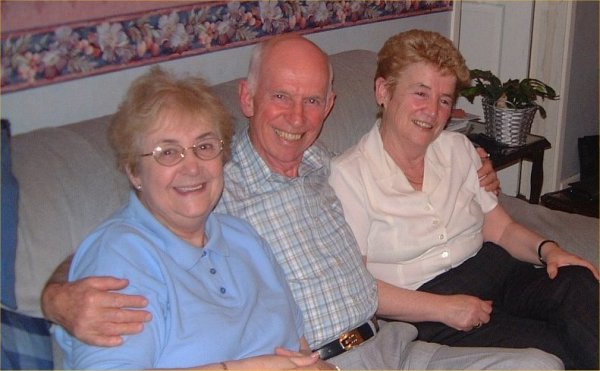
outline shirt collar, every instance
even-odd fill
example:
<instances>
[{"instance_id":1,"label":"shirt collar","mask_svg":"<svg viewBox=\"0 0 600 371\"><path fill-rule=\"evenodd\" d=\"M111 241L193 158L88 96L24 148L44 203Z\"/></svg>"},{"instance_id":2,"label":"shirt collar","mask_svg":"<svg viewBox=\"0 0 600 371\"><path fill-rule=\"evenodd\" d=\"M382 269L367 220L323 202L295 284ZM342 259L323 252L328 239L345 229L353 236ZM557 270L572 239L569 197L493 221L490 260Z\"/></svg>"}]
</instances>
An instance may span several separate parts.
<instances>
[{"instance_id":1,"label":"shirt collar","mask_svg":"<svg viewBox=\"0 0 600 371\"><path fill-rule=\"evenodd\" d=\"M389 154L385 151L379 129L380 125L380 119L378 119L371 131L367 134L364 146L370 161L370 166L372 166L378 179L382 182L397 189L405 189L411 191L412 187L408 183L408 181L399 181L405 176L397 177L401 171ZM437 138L434 142L429 145L425 158L425 175L428 179L427 189L435 188L450 166L447 162L442 154L442 149ZM442 132L440 136L446 135L448 133Z\"/></svg>"},{"instance_id":2,"label":"shirt collar","mask_svg":"<svg viewBox=\"0 0 600 371\"><path fill-rule=\"evenodd\" d=\"M202 248L192 245L178 236L163 224L144 206L135 193L131 190L130 197L130 204L134 219L143 227L155 235L160 241L160 248L184 269L188 270L197 264L199 260L209 252L227 256L229 255L229 245L220 237L222 234L221 227L217 215L211 213L206 221L205 232L207 236L207 240L206 245Z\"/></svg>"},{"instance_id":3,"label":"shirt collar","mask_svg":"<svg viewBox=\"0 0 600 371\"><path fill-rule=\"evenodd\" d=\"M251 142L248 127L247 125L244 129L240 130L234 139L232 160L240 166L243 176L248 180L248 184L257 184L270 181L286 182L293 179L275 172L271 170L264 160L261 158ZM327 152L320 143L316 143L305 151L302 162L299 169L299 177L303 177L328 167L330 157Z\"/></svg>"}]
</instances>

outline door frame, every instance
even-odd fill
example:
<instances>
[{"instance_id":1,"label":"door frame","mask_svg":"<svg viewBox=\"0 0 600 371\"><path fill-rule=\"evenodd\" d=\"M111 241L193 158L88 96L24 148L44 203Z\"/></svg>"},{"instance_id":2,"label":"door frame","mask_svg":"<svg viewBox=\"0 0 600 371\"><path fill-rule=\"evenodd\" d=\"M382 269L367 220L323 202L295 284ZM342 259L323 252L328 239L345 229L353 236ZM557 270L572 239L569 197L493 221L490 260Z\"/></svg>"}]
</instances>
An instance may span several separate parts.
<instances>
[{"instance_id":1,"label":"door frame","mask_svg":"<svg viewBox=\"0 0 600 371\"><path fill-rule=\"evenodd\" d=\"M531 43L528 67L529 76L546 82L555 88L561 97L567 97L569 92L569 73L571 66L570 56L572 52L575 13L577 2L565 0L555 1L542 1L530 0L533 4L533 17L531 31ZM532 127L532 133L544 136L551 142L552 148L546 151L544 158L544 179L542 193L549 192L564 188L574 178L562 179L561 173L565 140L566 109L567 99L561 99L557 101L544 101L543 104L548 114L547 119L543 119L537 114ZM454 0L450 29L450 36L456 46L460 46L461 18L463 3L470 0ZM527 195L530 187L528 177L524 177L520 183L520 193ZM514 178L520 176L520 170L507 175L509 185L516 183ZM531 165L524 161L522 171L528 174L531 169ZM510 2L506 1L492 1L496 3Z\"/></svg>"}]
</instances>

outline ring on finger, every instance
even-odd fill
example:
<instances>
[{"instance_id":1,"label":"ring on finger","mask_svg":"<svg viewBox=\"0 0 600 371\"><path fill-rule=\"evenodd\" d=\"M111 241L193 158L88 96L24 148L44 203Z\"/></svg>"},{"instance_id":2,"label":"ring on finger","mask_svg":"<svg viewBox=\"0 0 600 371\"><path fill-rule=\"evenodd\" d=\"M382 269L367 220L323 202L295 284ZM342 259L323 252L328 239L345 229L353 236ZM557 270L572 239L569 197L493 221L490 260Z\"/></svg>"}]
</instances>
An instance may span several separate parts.
<instances>
[{"instance_id":1,"label":"ring on finger","mask_svg":"<svg viewBox=\"0 0 600 371\"><path fill-rule=\"evenodd\" d=\"M481 324L483 323L479 322L472 327L475 329L479 328L483 325Z\"/></svg>"}]
</instances>

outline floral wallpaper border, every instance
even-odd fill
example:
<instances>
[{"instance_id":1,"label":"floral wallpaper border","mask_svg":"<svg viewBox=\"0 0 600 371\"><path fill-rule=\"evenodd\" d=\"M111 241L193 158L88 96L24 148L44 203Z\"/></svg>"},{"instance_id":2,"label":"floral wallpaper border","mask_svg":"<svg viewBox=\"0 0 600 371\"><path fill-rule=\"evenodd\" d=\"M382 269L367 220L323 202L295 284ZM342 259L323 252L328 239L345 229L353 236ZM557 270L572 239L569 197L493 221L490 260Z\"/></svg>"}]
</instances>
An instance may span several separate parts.
<instances>
[{"instance_id":1,"label":"floral wallpaper border","mask_svg":"<svg viewBox=\"0 0 600 371\"><path fill-rule=\"evenodd\" d=\"M101 19L80 24L63 25L50 29L14 32L1 35L2 64L1 91L6 93L128 68L255 43L266 37L287 32L310 33L392 19L452 10L452 0L353 1L227 1L199 2L195 4L154 11Z\"/></svg>"}]
</instances>

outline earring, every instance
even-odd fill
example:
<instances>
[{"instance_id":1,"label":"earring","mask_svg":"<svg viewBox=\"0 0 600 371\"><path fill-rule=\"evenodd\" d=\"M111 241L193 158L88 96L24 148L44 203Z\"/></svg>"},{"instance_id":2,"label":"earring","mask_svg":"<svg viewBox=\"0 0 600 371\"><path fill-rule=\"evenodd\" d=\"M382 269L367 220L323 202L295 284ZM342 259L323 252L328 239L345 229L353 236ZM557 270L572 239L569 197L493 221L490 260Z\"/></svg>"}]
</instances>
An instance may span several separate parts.
<instances>
[{"instance_id":1,"label":"earring","mask_svg":"<svg viewBox=\"0 0 600 371\"><path fill-rule=\"evenodd\" d=\"M141 183L140 185L139 183L135 188L139 191L141 191L142 187Z\"/></svg>"}]
</instances>

